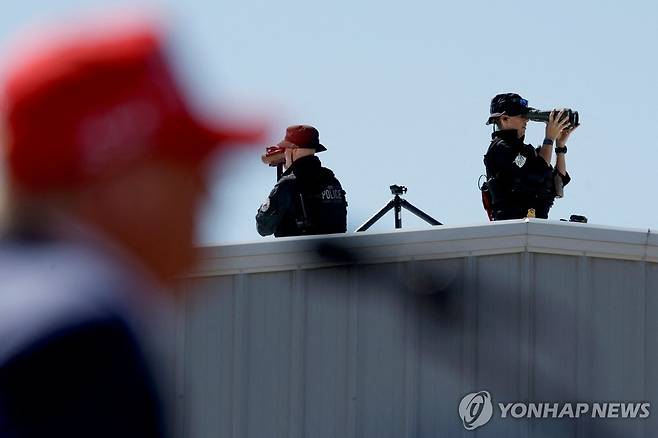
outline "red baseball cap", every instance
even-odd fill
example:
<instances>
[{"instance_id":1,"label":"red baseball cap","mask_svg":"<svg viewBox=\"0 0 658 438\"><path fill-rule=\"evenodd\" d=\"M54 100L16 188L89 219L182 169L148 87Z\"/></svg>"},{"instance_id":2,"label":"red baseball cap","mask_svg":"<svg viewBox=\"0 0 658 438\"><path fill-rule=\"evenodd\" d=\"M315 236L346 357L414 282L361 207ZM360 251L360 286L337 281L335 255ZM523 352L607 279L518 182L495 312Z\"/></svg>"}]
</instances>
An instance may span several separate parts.
<instances>
[{"instance_id":1,"label":"red baseball cap","mask_svg":"<svg viewBox=\"0 0 658 438\"><path fill-rule=\"evenodd\" d=\"M10 179L24 188L34 191L78 184L109 173L135 161L153 156L165 156L197 163L213 152L230 144L260 142L265 131L262 124L254 123L238 126L226 126L219 122L210 123L193 114L175 79L164 46L163 28L153 23L142 22L125 26L99 27L87 32L54 39L51 34L31 47L28 54L21 56L21 47L16 48L20 58L9 64L2 89L6 136L6 160Z\"/></svg>"}]
</instances>

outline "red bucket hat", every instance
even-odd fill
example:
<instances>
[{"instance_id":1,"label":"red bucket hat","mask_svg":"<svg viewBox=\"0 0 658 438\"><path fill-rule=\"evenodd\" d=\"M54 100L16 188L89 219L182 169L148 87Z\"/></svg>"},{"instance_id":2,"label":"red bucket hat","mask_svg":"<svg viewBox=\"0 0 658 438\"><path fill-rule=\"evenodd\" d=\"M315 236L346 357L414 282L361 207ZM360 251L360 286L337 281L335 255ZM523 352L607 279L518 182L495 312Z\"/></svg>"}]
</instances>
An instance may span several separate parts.
<instances>
[{"instance_id":1,"label":"red bucket hat","mask_svg":"<svg viewBox=\"0 0 658 438\"><path fill-rule=\"evenodd\" d=\"M282 148L302 148L313 149L317 152L322 152L328 150L319 141L319 131L314 127L307 125L294 125L287 128L285 136L283 140L277 144L277 147Z\"/></svg>"},{"instance_id":2,"label":"red bucket hat","mask_svg":"<svg viewBox=\"0 0 658 438\"><path fill-rule=\"evenodd\" d=\"M169 156L178 160L201 161L214 151L235 143L255 143L262 140L264 130L262 124L238 127L222 126L220 122L209 123L192 114L175 80L164 50L162 29L157 25L142 22L138 25L109 28L101 26L85 34L54 39L51 34L27 54L8 66L2 93L5 115L6 145L5 158L11 180L30 190L39 190L81 183L112 171L134 161L152 156Z\"/></svg>"}]
</instances>

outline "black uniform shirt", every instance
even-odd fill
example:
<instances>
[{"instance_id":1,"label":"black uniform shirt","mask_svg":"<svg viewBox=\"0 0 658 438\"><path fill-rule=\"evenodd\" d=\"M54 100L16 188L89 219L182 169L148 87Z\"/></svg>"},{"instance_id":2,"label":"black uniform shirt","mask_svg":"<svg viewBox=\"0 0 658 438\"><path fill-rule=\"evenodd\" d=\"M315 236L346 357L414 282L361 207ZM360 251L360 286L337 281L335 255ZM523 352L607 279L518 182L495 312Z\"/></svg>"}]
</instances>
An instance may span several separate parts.
<instances>
[{"instance_id":1,"label":"black uniform shirt","mask_svg":"<svg viewBox=\"0 0 658 438\"><path fill-rule=\"evenodd\" d=\"M555 184L554 179L556 172L538 153L540 148L536 149L532 146L523 142L524 138L518 138L516 130L503 130L495 132L492 136L493 140L484 158L492 199L494 215L498 219L520 218L525 217L529 208L535 208L537 217L546 218L556 196ZM568 174L560 176L564 185L569 184L570 178Z\"/></svg>"},{"instance_id":2,"label":"black uniform shirt","mask_svg":"<svg viewBox=\"0 0 658 438\"><path fill-rule=\"evenodd\" d=\"M269 195L268 199L259 209L256 216L257 229L260 235L265 236L273 233L276 237L303 235L339 233L346 231L346 225L347 203L345 199L345 192L331 170L322 167L319 159L315 156L307 156L297 160L286 170Z\"/></svg>"}]
</instances>

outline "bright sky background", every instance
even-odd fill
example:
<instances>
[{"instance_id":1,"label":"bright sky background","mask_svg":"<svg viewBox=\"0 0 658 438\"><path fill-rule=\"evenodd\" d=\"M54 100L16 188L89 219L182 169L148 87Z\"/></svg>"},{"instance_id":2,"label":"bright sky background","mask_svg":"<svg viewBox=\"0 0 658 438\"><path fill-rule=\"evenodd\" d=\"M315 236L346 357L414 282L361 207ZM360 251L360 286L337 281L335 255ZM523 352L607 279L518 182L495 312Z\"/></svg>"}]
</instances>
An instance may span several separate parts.
<instances>
[{"instance_id":1,"label":"bright sky background","mask_svg":"<svg viewBox=\"0 0 658 438\"><path fill-rule=\"evenodd\" d=\"M658 30L658 3L651 1L506 1L336 1L248 0L233 1L173 0L152 3L169 12L179 40L178 48L194 93L247 113L250 108L272 116L271 144L282 138L287 125L301 123L316 125L328 150L319 155L325 165L334 170L349 195L348 228L353 231L391 199L389 184L407 185L406 199L447 225L471 224L487 222L476 184L484 169L482 157L489 143L491 128L484 125L491 97L500 92L519 92L535 108L570 107L580 112L582 125L570 141L567 165L573 180L550 212L551 219L568 218L570 214L585 214L591 223L638 228L658 227L656 164L658 142L652 139L658 120L657 54ZM275 182L275 171L259 162L264 145L226 158L221 177L217 179L200 238L204 244L262 240L255 230L254 215ZM5 2L0 19L1 42L28 24L103 6L141 2L54 0L46 1L24 0ZM536 145L542 141L544 124L530 123L526 139ZM426 227L423 222L403 212L404 229ZM381 231L394 229L391 213L371 229Z\"/></svg>"}]
</instances>

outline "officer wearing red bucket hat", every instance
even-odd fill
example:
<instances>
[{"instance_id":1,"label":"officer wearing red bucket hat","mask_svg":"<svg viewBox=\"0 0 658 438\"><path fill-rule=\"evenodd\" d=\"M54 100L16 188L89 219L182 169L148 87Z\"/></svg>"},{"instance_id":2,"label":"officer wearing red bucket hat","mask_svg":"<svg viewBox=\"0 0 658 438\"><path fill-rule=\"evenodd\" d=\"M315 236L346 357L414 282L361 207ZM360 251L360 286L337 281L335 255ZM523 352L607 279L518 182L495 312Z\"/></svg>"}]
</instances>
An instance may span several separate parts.
<instances>
[{"instance_id":1,"label":"officer wearing red bucket hat","mask_svg":"<svg viewBox=\"0 0 658 438\"><path fill-rule=\"evenodd\" d=\"M285 138L275 146L285 150L286 170L258 211L256 217L257 231L263 236L273 234L277 237L320 234L341 233L346 231L347 204L344 190L332 171L322 166L315 153L327 150L319 141L319 133L316 128L306 125L295 125L287 128Z\"/></svg>"},{"instance_id":2,"label":"officer wearing red bucket hat","mask_svg":"<svg viewBox=\"0 0 658 438\"><path fill-rule=\"evenodd\" d=\"M152 322L146 315L158 307L176 276L196 261L194 242L196 217L204 199L207 157L232 143L258 141L261 129L227 127L195 117L175 80L164 48L162 27L145 22L115 26L95 25L84 31L61 36L50 33L28 47L19 46L7 69L2 87L4 138L3 154L7 180L7 219L0 243L0 437L56 436L77 437L164 437L165 430L146 327Z\"/></svg>"},{"instance_id":3,"label":"officer wearing red bucket hat","mask_svg":"<svg viewBox=\"0 0 658 438\"><path fill-rule=\"evenodd\" d=\"M536 148L524 143L528 114L533 109L528 106L528 101L515 93L497 94L491 101L490 112L487 124L495 124L496 129L492 135L492 140L484 157L487 176L487 187L483 194L483 201L491 220L516 219L528 217L546 218L555 198L561 195L561 188L569 183L570 177L566 170L566 141L575 128L570 126L567 118L561 120L561 112L553 110L547 124L545 138L541 147ZM551 158L555 142L556 162L555 169L551 164Z\"/></svg>"}]
</instances>

